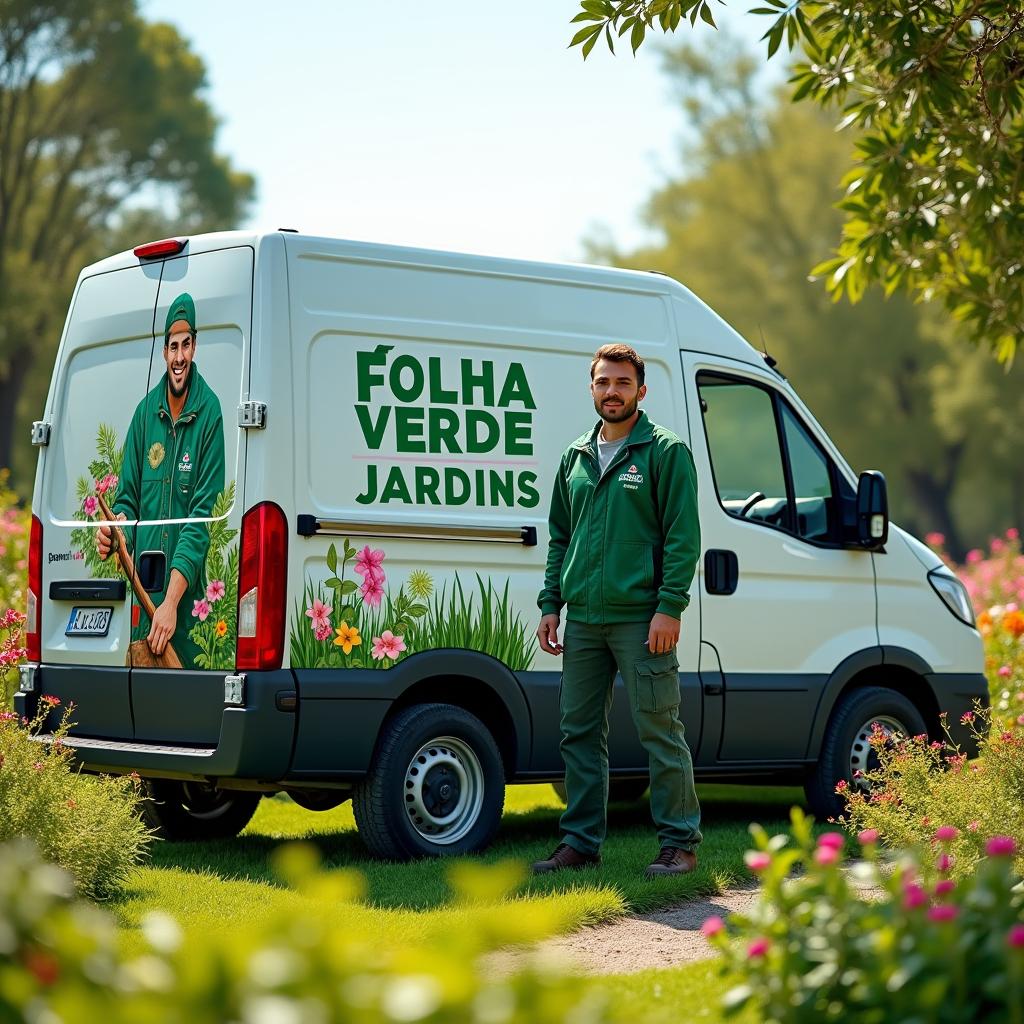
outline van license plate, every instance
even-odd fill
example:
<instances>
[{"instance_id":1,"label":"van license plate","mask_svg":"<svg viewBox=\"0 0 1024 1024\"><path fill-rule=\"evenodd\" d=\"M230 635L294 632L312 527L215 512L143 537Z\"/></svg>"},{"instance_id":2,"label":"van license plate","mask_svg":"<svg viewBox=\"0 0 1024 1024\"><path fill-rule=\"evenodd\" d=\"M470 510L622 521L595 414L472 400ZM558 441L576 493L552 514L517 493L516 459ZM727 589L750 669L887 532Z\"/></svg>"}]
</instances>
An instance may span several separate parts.
<instances>
[{"instance_id":1,"label":"van license plate","mask_svg":"<svg viewBox=\"0 0 1024 1024\"><path fill-rule=\"evenodd\" d=\"M82 607L76 606L72 610L68 625L65 631L66 636L92 636L105 637L109 629L113 608Z\"/></svg>"}]
</instances>

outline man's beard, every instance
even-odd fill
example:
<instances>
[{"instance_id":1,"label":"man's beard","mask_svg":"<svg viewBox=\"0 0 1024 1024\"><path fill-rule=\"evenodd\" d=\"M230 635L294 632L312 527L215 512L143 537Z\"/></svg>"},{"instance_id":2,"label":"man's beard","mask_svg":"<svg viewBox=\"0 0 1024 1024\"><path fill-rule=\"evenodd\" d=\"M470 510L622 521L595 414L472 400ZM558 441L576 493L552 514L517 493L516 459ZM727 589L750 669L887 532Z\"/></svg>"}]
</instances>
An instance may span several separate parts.
<instances>
[{"instance_id":1,"label":"man's beard","mask_svg":"<svg viewBox=\"0 0 1024 1024\"><path fill-rule=\"evenodd\" d=\"M188 366L183 383L180 388L176 388L173 382L173 377L169 371L167 376L169 389L172 397L179 398L183 396L187 393L190 382L191 372L191 365Z\"/></svg>"},{"instance_id":2,"label":"man's beard","mask_svg":"<svg viewBox=\"0 0 1024 1024\"><path fill-rule=\"evenodd\" d=\"M637 412L638 406L638 399L634 399L631 403L624 400L621 405L611 408L604 408L600 402L595 399L595 408L599 415L604 421L612 423L621 422L628 419Z\"/></svg>"}]
</instances>

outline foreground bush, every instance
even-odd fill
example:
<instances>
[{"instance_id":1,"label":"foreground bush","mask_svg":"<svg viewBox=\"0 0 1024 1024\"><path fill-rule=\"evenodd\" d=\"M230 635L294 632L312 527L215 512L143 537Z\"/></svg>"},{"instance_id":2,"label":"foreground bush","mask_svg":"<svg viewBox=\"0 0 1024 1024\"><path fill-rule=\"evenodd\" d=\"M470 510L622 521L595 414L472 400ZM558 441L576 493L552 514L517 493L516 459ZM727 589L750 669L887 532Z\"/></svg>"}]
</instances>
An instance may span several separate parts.
<instances>
[{"instance_id":1,"label":"foreground bush","mask_svg":"<svg viewBox=\"0 0 1024 1024\"><path fill-rule=\"evenodd\" d=\"M9 471L0 468L0 610L10 607L24 612L26 601L28 554L31 514L29 510L20 508L17 503L17 495L8 487Z\"/></svg>"},{"instance_id":2,"label":"foreground bush","mask_svg":"<svg viewBox=\"0 0 1024 1024\"><path fill-rule=\"evenodd\" d=\"M954 748L921 736L893 741L879 731L871 741L879 760L879 769L868 773L869 793L846 788L846 810L842 821L853 833L873 828L885 844L896 849L929 848L938 825L953 826L958 834L948 850L952 860L949 873L958 878L968 875L983 856L987 838L999 833L1014 837L1021 855L1017 867L1024 873L1024 713L1011 729L989 728L991 712L981 708L964 716L979 746L980 757L972 762Z\"/></svg>"},{"instance_id":3,"label":"foreground bush","mask_svg":"<svg viewBox=\"0 0 1024 1024\"><path fill-rule=\"evenodd\" d=\"M748 854L748 863L763 881L763 897L749 915L732 915L728 925L714 917L703 928L724 956L723 971L736 971L744 982L725 997L730 1013L754 1002L766 1024L813 1024L841 1020L855 1024L909 1022L936 1024L1007 1024L1024 1018L1024 896L1011 863L1016 844L1011 837L991 837L975 874L956 882L948 875L948 848L954 829L937 829L936 848L926 863L905 858L890 871L879 871L877 834L867 830L859 838L866 861L854 869L860 880L882 888L883 898L870 901L859 896L843 869L844 835L826 832L814 843L809 819L793 810L793 846L785 835L771 838L757 826L751 826L758 849ZM934 884L923 881L932 872L938 876ZM795 868L805 869L798 877L790 877Z\"/></svg>"},{"instance_id":4,"label":"foreground bush","mask_svg":"<svg viewBox=\"0 0 1024 1024\"><path fill-rule=\"evenodd\" d=\"M59 699L46 697L35 722L19 722L13 710L0 709L0 843L21 835L35 840L41 856L69 871L80 894L102 899L120 892L149 843L149 834L137 811L139 792L137 780L130 778L105 779L78 774L71 753L61 742L69 726L69 708L51 743L36 742L32 737Z\"/></svg>"},{"instance_id":5,"label":"foreground bush","mask_svg":"<svg viewBox=\"0 0 1024 1024\"><path fill-rule=\"evenodd\" d=\"M558 925L553 912L508 913L508 907L496 907L493 916L474 916L475 925L452 929L445 942L427 948L395 947L381 953L379 937L363 934L346 922L345 909L359 893L360 881L350 873L321 874L314 870L303 847L284 850L284 877L336 913L301 916L288 914L238 935L191 938L186 948L178 924L166 914L150 914L141 925L147 948L138 958L119 955L112 918L93 906L74 901L68 876L40 864L28 843L0 847L0 920L11 923L11 935L0 936L0 1020L27 1019L51 1022L101 1021L105 1024L235 1021L256 1024L317 1024L410 1021L527 1024L598 1024L609 1019L603 1000L585 981L534 968L502 980L488 980L478 961L481 954L509 943L537 940ZM520 879L462 864L461 896L496 900Z\"/></svg>"}]
</instances>

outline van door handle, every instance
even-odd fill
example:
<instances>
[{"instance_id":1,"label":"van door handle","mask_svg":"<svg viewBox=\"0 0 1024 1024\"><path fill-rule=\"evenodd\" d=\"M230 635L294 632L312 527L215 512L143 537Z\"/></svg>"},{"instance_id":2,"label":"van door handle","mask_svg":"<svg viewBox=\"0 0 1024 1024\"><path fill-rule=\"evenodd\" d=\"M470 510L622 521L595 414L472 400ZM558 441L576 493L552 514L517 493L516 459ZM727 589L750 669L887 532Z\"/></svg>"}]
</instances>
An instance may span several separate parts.
<instances>
[{"instance_id":1,"label":"van door handle","mask_svg":"<svg viewBox=\"0 0 1024 1024\"><path fill-rule=\"evenodd\" d=\"M735 552L719 549L710 549L705 553L704 568L705 589L708 594L721 595L730 595L736 591L738 583L738 560Z\"/></svg>"}]
</instances>

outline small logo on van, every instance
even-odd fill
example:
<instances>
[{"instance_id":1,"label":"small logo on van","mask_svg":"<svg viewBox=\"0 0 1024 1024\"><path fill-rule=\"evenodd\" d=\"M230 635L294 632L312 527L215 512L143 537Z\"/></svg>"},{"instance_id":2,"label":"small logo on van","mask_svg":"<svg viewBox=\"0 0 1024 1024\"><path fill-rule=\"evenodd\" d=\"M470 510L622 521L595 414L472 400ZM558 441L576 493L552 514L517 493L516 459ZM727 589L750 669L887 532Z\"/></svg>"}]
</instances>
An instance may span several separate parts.
<instances>
[{"instance_id":1,"label":"small logo on van","mask_svg":"<svg viewBox=\"0 0 1024 1024\"><path fill-rule=\"evenodd\" d=\"M150 448L148 452L148 461L152 469L156 469L163 461L165 454L164 446L159 442L155 442Z\"/></svg>"}]
</instances>

